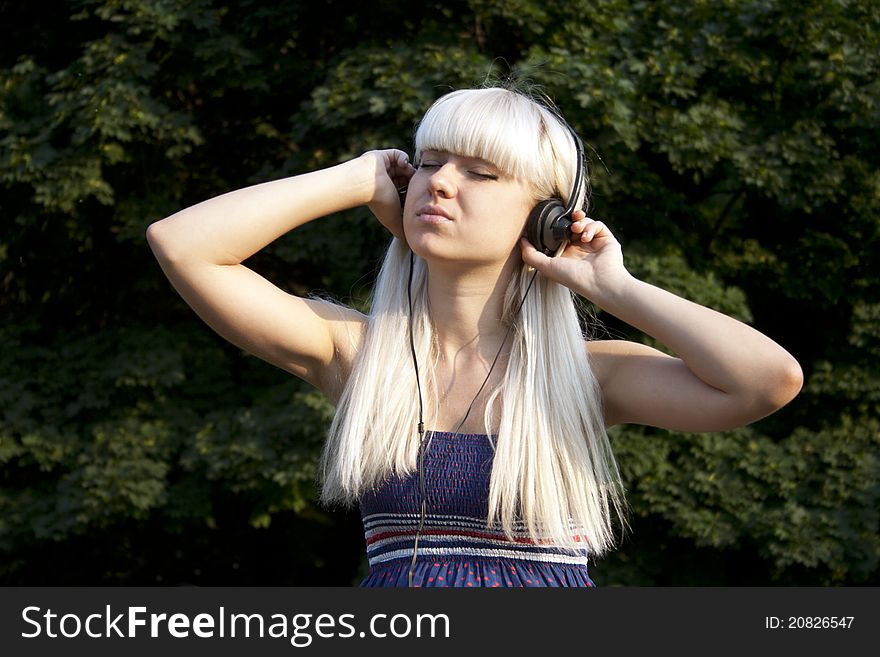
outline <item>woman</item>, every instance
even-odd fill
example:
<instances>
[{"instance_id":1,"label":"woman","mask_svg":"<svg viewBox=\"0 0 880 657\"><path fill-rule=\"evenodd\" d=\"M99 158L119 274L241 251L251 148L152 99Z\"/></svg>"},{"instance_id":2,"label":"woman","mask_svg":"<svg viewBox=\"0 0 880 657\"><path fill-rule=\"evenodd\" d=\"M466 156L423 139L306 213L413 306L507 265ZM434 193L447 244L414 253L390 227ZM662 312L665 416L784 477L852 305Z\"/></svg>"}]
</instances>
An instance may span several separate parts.
<instances>
[{"instance_id":1,"label":"woman","mask_svg":"<svg viewBox=\"0 0 880 657\"><path fill-rule=\"evenodd\" d=\"M148 241L177 291L211 327L233 343L311 383L338 405L323 457L323 500L361 503L371 569L365 586L591 586L586 560L614 546L614 515L622 519L623 494L605 429L620 423L639 423L682 431L720 431L753 422L788 403L801 388L802 373L794 358L766 336L733 319L633 278L624 267L621 248L607 226L584 215L585 183L578 138L556 112L543 103L508 89L456 91L441 98L427 112L416 132L414 166L402 150L373 151L333 167L232 192L182 211L149 227ZM369 316L326 301L290 296L242 265L243 261L284 233L314 219L365 203L394 236L378 279ZM572 296L579 295L666 345L677 357L628 341L583 340ZM541 213L548 198L564 209L565 238L553 254L537 249L523 236L528 218ZM401 209L399 189L406 186L406 201Z\"/></svg>"}]
</instances>

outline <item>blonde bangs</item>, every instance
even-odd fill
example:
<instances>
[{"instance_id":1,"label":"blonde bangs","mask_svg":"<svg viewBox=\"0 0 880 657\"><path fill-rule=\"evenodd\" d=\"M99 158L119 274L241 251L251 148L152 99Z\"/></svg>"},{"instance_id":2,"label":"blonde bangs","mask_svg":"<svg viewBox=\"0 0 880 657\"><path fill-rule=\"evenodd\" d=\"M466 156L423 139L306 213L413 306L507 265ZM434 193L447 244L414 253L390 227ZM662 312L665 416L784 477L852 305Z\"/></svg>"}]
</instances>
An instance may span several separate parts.
<instances>
[{"instance_id":1,"label":"blonde bangs","mask_svg":"<svg viewBox=\"0 0 880 657\"><path fill-rule=\"evenodd\" d=\"M486 160L508 175L542 186L541 166L546 160L541 137L546 133L546 124L538 108L526 98L502 89L457 90L443 96L432 105L420 123L415 136L416 161L420 161L422 152L426 150L439 151Z\"/></svg>"}]
</instances>

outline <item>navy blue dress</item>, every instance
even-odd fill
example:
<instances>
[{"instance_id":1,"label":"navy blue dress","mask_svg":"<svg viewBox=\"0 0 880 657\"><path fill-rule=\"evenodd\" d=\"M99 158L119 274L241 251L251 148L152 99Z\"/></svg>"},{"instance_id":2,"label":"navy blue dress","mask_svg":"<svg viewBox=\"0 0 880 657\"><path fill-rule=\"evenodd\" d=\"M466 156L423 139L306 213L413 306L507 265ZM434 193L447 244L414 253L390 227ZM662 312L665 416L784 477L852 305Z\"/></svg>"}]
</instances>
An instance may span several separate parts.
<instances>
[{"instance_id":1,"label":"navy blue dress","mask_svg":"<svg viewBox=\"0 0 880 657\"><path fill-rule=\"evenodd\" d=\"M412 585L426 587L542 587L547 586L594 587L588 573L588 555L586 549L573 554L552 545L533 543L524 529L518 527L513 541L499 528L487 527L489 481L494 450L488 436L481 434L429 433L431 444L425 459L427 514L418 549ZM370 572L360 585L366 587L406 587L419 518L418 473L405 478L392 477L376 490L364 495L360 501Z\"/></svg>"}]
</instances>

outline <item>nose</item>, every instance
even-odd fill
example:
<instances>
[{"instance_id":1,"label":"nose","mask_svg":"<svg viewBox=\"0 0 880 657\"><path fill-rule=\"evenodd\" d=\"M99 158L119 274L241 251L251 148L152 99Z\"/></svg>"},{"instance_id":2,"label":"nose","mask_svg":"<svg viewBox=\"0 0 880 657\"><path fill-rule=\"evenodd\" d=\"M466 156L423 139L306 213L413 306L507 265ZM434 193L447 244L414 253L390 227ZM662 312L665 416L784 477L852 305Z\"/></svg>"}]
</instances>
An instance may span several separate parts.
<instances>
[{"instance_id":1,"label":"nose","mask_svg":"<svg viewBox=\"0 0 880 657\"><path fill-rule=\"evenodd\" d=\"M447 163L437 168L431 175L428 182L429 191L434 195L444 198L449 198L455 195L456 186L454 180L455 172L455 168L451 163Z\"/></svg>"}]
</instances>

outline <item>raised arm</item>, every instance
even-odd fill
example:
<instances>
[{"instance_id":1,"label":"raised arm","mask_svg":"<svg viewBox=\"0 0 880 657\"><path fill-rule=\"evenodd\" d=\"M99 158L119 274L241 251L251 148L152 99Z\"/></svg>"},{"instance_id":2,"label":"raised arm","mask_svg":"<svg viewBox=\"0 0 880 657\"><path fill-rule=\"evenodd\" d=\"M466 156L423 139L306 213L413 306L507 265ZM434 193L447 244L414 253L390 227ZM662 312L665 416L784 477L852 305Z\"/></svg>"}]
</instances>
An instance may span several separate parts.
<instances>
[{"instance_id":1,"label":"raised arm","mask_svg":"<svg viewBox=\"0 0 880 657\"><path fill-rule=\"evenodd\" d=\"M635 423L686 431L718 431L744 425L766 416L789 402L801 390L802 372L796 360L773 340L739 321L634 278L624 267L620 245L605 225L579 215L571 230L580 238L556 258L547 258L525 243L521 246L526 262L590 300L609 313L660 341L676 354L675 358L645 345L623 341L595 341L588 344L605 403L606 424Z\"/></svg>"},{"instance_id":2,"label":"raised arm","mask_svg":"<svg viewBox=\"0 0 880 657\"><path fill-rule=\"evenodd\" d=\"M358 158L330 168L245 188L207 200L148 226L147 239L162 268L180 295L211 328L234 344L267 361L308 381L333 399L339 395L359 342L364 319L359 313L321 301L301 298L285 292L241 263L285 233L309 221L365 203L393 231L399 223L401 213L396 189L412 175L412 168L402 150L370 151Z\"/></svg>"}]
</instances>

